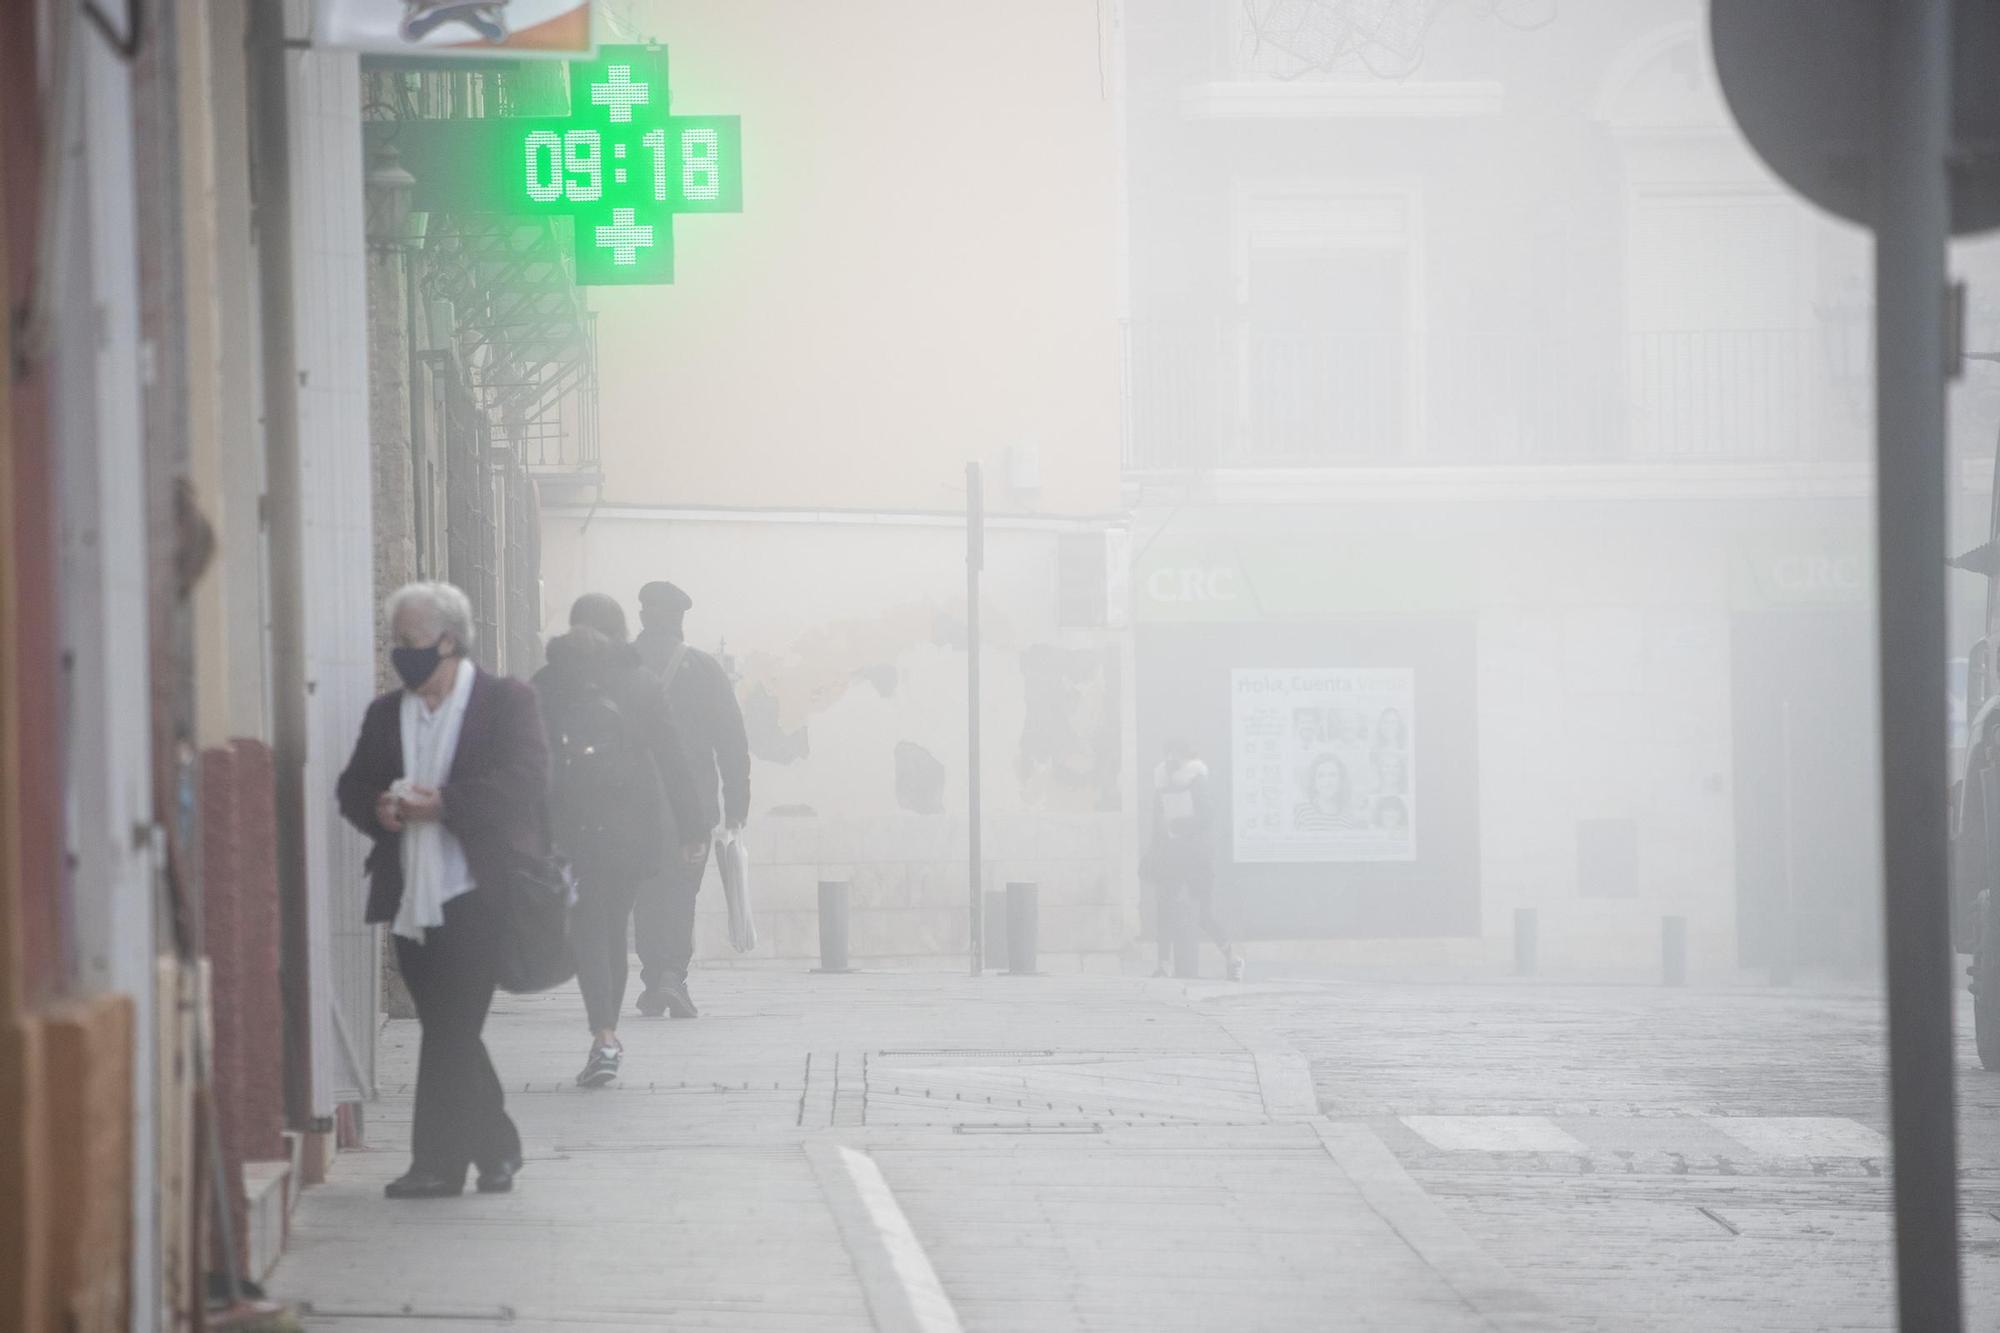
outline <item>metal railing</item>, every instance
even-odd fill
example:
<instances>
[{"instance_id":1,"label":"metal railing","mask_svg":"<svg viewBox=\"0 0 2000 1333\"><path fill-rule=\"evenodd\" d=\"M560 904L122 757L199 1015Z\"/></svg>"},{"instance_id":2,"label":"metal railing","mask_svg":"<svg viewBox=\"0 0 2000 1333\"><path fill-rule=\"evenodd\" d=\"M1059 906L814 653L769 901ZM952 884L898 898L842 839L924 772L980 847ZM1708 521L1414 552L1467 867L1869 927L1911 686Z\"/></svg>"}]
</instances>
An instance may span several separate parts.
<instances>
[{"instance_id":1,"label":"metal railing","mask_svg":"<svg viewBox=\"0 0 2000 1333\"><path fill-rule=\"evenodd\" d=\"M1816 329L1664 331L1553 339L1515 332L1416 332L1297 334L1215 321L1130 324L1126 340L1126 467L1131 470L1642 461L1820 461L1863 457L1869 408L1865 383L1829 333Z\"/></svg>"}]
</instances>

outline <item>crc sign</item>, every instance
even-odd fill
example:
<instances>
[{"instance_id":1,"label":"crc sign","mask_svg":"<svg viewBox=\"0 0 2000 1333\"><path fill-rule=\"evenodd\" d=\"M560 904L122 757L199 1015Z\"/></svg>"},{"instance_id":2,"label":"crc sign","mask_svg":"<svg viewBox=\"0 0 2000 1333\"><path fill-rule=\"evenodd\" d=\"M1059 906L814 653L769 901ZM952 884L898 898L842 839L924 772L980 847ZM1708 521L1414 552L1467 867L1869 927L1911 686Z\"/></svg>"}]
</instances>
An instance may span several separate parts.
<instances>
[{"instance_id":1,"label":"crc sign","mask_svg":"<svg viewBox=\"0 0 2000 1333\"><path fill-rule=\"evenodd\" d=\"M1235 602L1241 593L1241 575L1237 569L1227 566L1167 566L1156 569L1146 576L1144 585L1147 597L1155 603L1184 606Z\"/></svg>"}]
</instances>

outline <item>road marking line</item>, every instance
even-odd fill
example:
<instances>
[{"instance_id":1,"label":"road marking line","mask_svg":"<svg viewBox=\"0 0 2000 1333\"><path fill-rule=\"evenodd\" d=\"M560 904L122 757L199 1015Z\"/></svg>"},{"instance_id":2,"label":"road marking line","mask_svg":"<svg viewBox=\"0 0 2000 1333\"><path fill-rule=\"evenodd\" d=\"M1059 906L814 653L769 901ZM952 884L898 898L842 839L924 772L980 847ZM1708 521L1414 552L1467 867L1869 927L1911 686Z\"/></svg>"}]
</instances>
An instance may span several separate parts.
<instances>
[{"instance_id":1,"label":"road marking line","mask_svg":"<svg viewBox=\"0 0 2000 1333\"><path fill-rule=\"evenodd\" d=\"M1586 1153L1585 1145L1543 1116L1402 1116L1402 1122L1437 1148L1447 1151Z\"/></svg>"},{"instance_id":2,"label":"road marking line","mask_svg":"<svg viewBox=\"0 0 2000 1333\"><path fill-rule=\"evenodd\" d=\"M1314 1126L1326 1152L1361 1194L1368 1207L1473 1311L1491 1327L1516 1333L1541 1333L1550 1326L1549 1313L1538 1295L1476 1243L1403 1167L1386 1145L1366 1125L1321 1121Z\"/></svg>"},{"instance_id":3,"label":"road marking line","mask_svg":"<svg viewBox=\"0 0 2000 1333\"><path fill-rule=\"evenodd\" d=\"M1835 1117L1740 1117L1716 1116L1705 1118L1707 1124L1760 1157L1829 1157L1887 1158L1889 1147L1881 1134L1851 1119Z\"/></svg>"},{"instance_id":4,"label":"road marking line","mask_svg":"<svg viewBox=\"0 0 2000 1333\"><path fill-rule=\"evenodd\" d=\"M878 1333L963 1333L963 1326L927 1255L876 1162L870 1156L842 1145L819 1141L806 1143L805 1151L830 1204L854 1265Z\"/></svg>"}]
</instances>

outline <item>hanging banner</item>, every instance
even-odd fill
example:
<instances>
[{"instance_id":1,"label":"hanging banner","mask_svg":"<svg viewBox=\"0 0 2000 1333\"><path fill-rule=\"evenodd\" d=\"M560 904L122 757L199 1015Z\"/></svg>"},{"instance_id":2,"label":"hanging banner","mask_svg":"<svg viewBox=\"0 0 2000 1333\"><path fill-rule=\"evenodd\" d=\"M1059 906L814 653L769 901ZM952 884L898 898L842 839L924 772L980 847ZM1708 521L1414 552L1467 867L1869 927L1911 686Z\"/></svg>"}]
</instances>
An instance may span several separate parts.
<instances>
[{"instance_id":1,"label":"hanging banner","mask_svg":"<svg viewBox=\"0 0 2000 1333\"><path fill-rule=\"evenodd\" d=\"M359 50L376 54L418 56L585 59L595 54L595 3L572 0L316 0L313 41L316 46Z\"/></svg>"},{"instance_id":2,"label":"hanging banner","mask_svg":"<svg viewBox=\"0 0 2000 1333\"><path fill-rule=\"evenodd\" d=\"M1232 674L1234 858L1241 863L1414 861L1417 809L1414 761L1414 670L1407 668L1233 669Z\"/></svg>"}]
</instances>

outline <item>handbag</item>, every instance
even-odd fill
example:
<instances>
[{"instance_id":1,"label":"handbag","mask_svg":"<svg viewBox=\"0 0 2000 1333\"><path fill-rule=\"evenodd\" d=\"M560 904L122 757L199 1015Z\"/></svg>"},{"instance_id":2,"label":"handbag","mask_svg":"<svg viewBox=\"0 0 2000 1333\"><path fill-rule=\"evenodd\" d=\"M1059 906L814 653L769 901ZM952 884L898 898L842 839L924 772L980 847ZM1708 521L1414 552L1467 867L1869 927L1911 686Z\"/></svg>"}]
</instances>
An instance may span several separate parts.
<instances>
[{"instance_id":1,"label":"handbag","mask_svg":"<svg viewBox=\"0 0 2000 1333\"><path fill-rule=\"evenodd\" d=\"M716 842L716 859L728 912L730 942L737 953L746 953L756 949L758 941L750 896L748 852L739 833L726 833Z\"/></svg>"},{"instance_id":2,"label":"handbag","mask_svg":"<svg viewBox=\"0 0 2000 1333\"><path fill-rule=\"evenodd\" d=\"M566 859L551 853L519 858L496 897L495 979L500 988L513 994L530 994L548 990L567 982L577 975L568 922L577 897L575 877Z\"/></svg>"}]
</instances>

